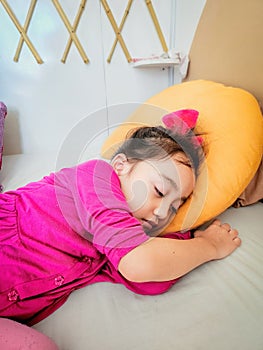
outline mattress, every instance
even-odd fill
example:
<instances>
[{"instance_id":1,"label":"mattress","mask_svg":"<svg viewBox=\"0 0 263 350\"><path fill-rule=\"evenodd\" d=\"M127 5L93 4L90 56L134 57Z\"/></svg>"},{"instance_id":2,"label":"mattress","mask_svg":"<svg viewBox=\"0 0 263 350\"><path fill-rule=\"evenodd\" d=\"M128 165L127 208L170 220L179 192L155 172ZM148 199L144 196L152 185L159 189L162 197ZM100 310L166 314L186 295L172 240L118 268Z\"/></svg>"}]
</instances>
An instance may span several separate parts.
<instances>
[{"instance_id":1,"label":"mattress","mask_svg":"<svg viewBox=\"0 0 263 350\"><path fill-rule=\"evenodd\" d=\"M263 337L262 333L263 313L263 203L258 203L246 207L228 209L218 217L238 229L243 245L230 256L222 260L212 261L197 268L185 276L167 292L157 296L145 296L134 294L121 285L106 283L94 284L72 293L67 302L50 316L33 327L50 336L57 344L61 350L114 350L192 350L221 349L263 350ZM1 180L5 190L14 189L30 181L37 180L57 168L56 154L45 155L22 155L4 156Z\"/></svg>"}]
</instances>

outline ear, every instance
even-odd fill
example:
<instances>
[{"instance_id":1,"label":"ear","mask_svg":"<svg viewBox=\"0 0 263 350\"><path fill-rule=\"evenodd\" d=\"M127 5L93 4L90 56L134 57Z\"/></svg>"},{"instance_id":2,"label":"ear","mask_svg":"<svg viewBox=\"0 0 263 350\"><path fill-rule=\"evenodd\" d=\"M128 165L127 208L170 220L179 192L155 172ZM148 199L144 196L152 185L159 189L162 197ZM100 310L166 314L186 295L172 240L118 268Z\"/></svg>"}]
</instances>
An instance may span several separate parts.
<instances>
[{"instance_id":1,"label":"ear","mask_svg":"<svg viewBox=\"0 0 263 350\"><path fill-rule=\"evenodd\" d=\"M130 169L130 165L126 156L124 153L119 153L112 159L111 164L113 168L119 177L120 176L126 174L129 170Z\"/></svg>"}]
</instances>

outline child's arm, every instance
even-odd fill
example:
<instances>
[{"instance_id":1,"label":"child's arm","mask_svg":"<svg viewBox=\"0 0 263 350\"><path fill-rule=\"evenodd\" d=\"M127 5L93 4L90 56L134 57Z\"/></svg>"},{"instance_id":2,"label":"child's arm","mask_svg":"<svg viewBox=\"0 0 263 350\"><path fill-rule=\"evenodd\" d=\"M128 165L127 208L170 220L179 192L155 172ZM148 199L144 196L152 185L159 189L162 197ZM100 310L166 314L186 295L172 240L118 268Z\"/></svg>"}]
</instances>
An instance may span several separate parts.
<instances>
[{"instance_id":1,"label":"child's arm","mask_svg":"<svg viewBox=\"0 0 263 350\"><path fill-rule=\"evenodd\" d=\"M187 273L202 264L209 261L226 257L234 251L242 243L236 230L230 230L229 224L221 224L220 220L215 220L206 230L202 231L196 230L194 239L186 240L179 240L159 237L151 238L147 241L131 251L121 259L118 269L121 274L127 279L136 282L163 281L173 280Z\"/></svg>"}]
</instances>

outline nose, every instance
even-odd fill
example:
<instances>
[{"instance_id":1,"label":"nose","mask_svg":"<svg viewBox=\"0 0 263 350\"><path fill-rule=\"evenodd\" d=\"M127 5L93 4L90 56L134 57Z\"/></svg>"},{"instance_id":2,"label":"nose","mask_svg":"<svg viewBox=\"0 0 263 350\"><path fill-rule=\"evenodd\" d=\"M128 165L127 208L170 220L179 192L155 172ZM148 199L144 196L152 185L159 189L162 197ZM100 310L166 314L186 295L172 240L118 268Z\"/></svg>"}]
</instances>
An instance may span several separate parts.
<instances>
[{"instance_id":1,"label":"nose","mask_svg":"<svg viewBox=\"0 0 263 350\"><path fill-rule=\"evenodd\" d=\"M159 207L158 207L154 210L154 214L157 219L157 221L160 220L162 220L168 217L169 213L169 206L164 204L165 203L161 203Z\"/></svg>"}]
</instances>

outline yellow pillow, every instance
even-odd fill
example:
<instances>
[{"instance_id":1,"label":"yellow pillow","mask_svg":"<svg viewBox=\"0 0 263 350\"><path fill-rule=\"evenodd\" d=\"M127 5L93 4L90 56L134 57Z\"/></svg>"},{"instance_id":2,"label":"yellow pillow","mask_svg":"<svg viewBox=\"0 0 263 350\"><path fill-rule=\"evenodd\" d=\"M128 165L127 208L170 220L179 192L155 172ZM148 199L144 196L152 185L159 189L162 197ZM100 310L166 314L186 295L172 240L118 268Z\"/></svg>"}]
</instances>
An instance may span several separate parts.
<instances>
[{"instance_id":1,"label":"yellow pillow","mask_svg":"<svg viewBox=\"0 0 263 350\"><path fill-rule=\"evenodd\" d=\"M228 87L216 82L203 80L194 80L169 87L148 100L142 105L120 126L112 132L105 142L102 148L102 157L109 158L124 139L129 130L140 125L160 125L162 116L169 112L181 109L194 109L200 112L195 131L203 135L204 143L205 161L202 166L193 195L184 203L173 220L163 233L178 231L196 227L217 216L232 204L244 190L254 175L262 159L263 145L263 118L258 103L252 95L243 89Z\"/></svg>"}]
</instances>

